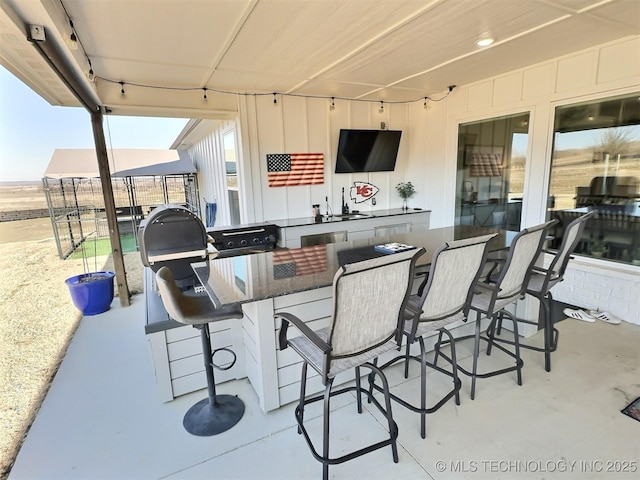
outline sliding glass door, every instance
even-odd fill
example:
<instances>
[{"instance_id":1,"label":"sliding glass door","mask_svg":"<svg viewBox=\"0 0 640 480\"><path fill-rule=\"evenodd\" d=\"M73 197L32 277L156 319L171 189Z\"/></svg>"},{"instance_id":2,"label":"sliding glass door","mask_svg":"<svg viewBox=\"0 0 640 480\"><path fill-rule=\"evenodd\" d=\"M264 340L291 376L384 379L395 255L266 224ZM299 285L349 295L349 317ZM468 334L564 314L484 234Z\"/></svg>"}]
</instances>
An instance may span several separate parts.
<instances>
[{"instance_id":1,"label":"sliding glass door","mask_svg":"<svg viewBox=\"0 0 640 480\"><path fill-rule=\"evenodd\" d=\"M458 132L458 156L457 179L456 224L484 226L516 230L520 229L528 138L529 112L460 124Z\"/></svg>"}]
</instances>

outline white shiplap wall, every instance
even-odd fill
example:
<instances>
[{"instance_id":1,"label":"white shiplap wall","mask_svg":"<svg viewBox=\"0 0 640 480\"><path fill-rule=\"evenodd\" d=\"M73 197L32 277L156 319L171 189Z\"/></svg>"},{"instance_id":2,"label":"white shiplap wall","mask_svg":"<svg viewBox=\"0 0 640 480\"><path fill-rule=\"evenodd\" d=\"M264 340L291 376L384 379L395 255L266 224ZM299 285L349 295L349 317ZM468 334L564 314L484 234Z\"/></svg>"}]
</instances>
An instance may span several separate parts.
<instances>
[{"instance_id":1,"label":"white shiplap wall","mask_svg":"<svg viewBox=\"0 0 640 480\"><path fill-rule=\"evenodd\" d=\"M216 226L230 224L229 203L226 181L226 174L224 153L222 137L225 132L236 129L236 121L229 120L224 122L212 121L204 121L190 139L191 145L188 149L188 153L196 165L198 172L198 185L201 203L201 218L205 219L205 201L217 203Z\"/></svg>"},{"instance_id":2,"label":"white shiplap wall","mask_svg":"<svg viewBox=\"0 0 640 480\"><path fill-rule=\"evenodd\" d=\"M326 194L334 211L340 208L340 190L358 180L368 181L380 187L376 207L360 204L358 208L364 211L376 208L394 208L402 204L393 187L399 182L411 180L418 190L410 204L432 210L431 227L453 225L455 206L457 132L459 123L526 111L530 111L530 132L522 226L533 225L544 221L553 129L553 116L555 106L632 92L640 90L640 37L636 36L572 54L473 84L459 87L443 102L429 102L425 110L421 101L406 105L385 105L383 114L379 112L379 102L335 101L336 110L329 110L330 100L280 96L275 106L271 96L243 99L240 103L240 113L247 199L245 220L252 221L309 216L313 202L323 204ZM339 128L380 128L380 122L385 122L389 128L404 130L396 172L350 175L333 175ZM305 187L269 188L266 181L266 153L321 152L325 154L325 185ZM608 262L599 262L598 266L585 272L585 280L580 288L582 292L599 289L601 272L606 275L614 291L640 291L637 267L631 269L631 274L620 275ZM640 308L631 311L618 309L615 302L603 299L599 307L611 311L634 323L640 323ZM569 279L562 284L562 288L577 288Z\"/></svg>"}]
</instances>

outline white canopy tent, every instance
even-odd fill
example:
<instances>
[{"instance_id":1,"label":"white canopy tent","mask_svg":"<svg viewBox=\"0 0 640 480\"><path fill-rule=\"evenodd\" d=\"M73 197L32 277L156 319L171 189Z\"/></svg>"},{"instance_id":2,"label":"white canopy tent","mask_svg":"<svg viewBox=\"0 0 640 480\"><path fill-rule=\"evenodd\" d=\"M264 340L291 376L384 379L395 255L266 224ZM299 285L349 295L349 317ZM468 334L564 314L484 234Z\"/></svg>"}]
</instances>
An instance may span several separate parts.
<instances>
[{"instance_id":1,"label":"white canopy tent","mask_svg":"<svg viewBox=\"0 0 640 480\"><path fill-rule=\"evenodd\" d=\"M107 150L111 177L163 176L196 173L196 169L186 151L180 150L138 149L113 149ZM43 176L51 179L74 178L99 178L98 162L95 149L56 149Z\"/></svg>"}]
</instances>

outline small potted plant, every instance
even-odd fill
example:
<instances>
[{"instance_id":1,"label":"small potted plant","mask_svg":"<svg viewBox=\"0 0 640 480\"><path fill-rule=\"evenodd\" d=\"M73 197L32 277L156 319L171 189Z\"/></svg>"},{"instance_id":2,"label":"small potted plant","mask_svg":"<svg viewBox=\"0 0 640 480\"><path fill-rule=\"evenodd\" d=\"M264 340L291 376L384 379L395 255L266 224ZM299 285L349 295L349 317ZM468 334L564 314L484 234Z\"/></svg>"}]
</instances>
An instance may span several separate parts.
<instances>
[{"instance_id":1,"label":"small potted plant","mask_svg":"<svg viewBox=\"0 0 640 480\"><path fill-rule=\"evenodd\" d=\"M95 315L105 312L109 309L114 296L114 281L115 273L111 271L98 271L97 266L97 251L96 242L94 239L93 247L94 267L93 271L89 271L89 266L86 249L87 245L86 241L81 245L84 270L84 274L76 275L66 279L65 282L69 290L74 305L84 316Z\"/></svg>"},{"instance_id":2,"label":"small potted plant","mask_svg":"<svg viewBox=\"0 0 640 480\"><path fill-rule=\"evenodd\" d=\"M594 242L591 246L590 250L593 257L600 258L604 256L608 250L603 242L598 240Z\"/></svg>"},{"instance_id":3,"label":"small potted plant","mask_svg":"<svg viewBox=\"0 0 640 480\"><path fill-rule=\"evenodd\" d=\"M411 182L401 182L396 185L396 189L399 195L403 201L402 210L408 210L407 204L407 200L416 193L415 189Z\"/></svg>"}]
</instances>

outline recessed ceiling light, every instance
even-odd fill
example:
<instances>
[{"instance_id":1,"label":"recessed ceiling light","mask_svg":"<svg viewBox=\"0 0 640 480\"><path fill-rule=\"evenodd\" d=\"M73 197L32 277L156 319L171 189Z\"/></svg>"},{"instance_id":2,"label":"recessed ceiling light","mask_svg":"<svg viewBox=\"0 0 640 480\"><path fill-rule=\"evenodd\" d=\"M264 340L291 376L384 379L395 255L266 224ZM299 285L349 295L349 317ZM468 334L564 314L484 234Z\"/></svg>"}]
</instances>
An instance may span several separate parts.
<instances>
[{"instance_id":1,"label":"recessed ceiling light","mask_svg":"<svg viewBox=\"0 0 640 480\"><path fill-rule=\"evenodd\" d=\"M490 37L486 37L488 38L482 38L476 41L476 45L480 47L485 47L491 45L493 42L494 44L494 39Z\"/></svg>"}]
</instances>

